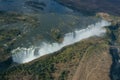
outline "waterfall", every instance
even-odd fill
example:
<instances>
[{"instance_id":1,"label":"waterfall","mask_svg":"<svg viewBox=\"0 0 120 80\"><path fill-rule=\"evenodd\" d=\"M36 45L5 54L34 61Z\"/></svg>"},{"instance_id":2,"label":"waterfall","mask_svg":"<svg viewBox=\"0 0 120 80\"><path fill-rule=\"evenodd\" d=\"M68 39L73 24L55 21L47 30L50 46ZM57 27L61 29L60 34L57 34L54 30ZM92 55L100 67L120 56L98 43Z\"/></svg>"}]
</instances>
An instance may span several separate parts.
<instances>
[{"instance_id":1,"label":"waterfall","mask_svg":"<svg viewBox=\"0 0 120 80\"><path fill-rule=\"evenodd\" d=\"M13 61L17 63L22 63L20 64L25 63L27 63L44 55L52 53L57 51L61 49L66 46L73 44L81 40L94 36L100 36L107 31L106 30L104 27L107 26L109 26L111 23L104 20L102 20L94 24L88 25L88 27L86 29L76 30L73 32L72 32L65 34L64 39L62 43L56 43L58 42L52 43L51 44L46 42L42 42L42 43L39 47L37 46L30 46L29 48L19 47L13 50L12 53L12 57Z\"/></svg>"}]
</instances>

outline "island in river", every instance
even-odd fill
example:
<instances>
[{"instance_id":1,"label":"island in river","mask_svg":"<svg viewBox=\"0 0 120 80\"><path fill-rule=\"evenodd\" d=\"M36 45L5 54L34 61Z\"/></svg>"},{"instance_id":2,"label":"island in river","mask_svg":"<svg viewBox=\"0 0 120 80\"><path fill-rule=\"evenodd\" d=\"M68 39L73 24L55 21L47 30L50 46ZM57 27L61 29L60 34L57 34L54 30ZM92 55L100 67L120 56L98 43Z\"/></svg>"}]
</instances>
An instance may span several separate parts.
<instances>
[{"instance_id":1,"label":"island in river","mask_svg":"<svg viewBox=\"0 0 120 80\"><path fill-rule=\"evenodd\" d=\"M3 80L119 80L119 50L120 39L119 37L120 31L119 33L120 25L119 11L118 9L119 7L118 2L120 1L116 0L112 5L112 0L108 1L108 0L105 1L105 5L101 0L101 5L97 5L98 2L98 1L93 0L92 3L94 3L95 7L92 5L90 9L88 10L86 5L90 2L86 0L81 2L84 2L84 6L81 6L80 1L76 0L72 1L73 0L61 0L59 4L55 2L50 1L49 3L45 2L48 0L36 0L32 1L17 0L19 1L13 0L1 0L1 5L0 8L1 9L0 16L0 53L0 79ZM98 20L98 22L103 19L112 23L104 28L100 28L100 32L102 30L106 30L106 33L100 34L100 36L91 36L87 39L83 39L80 41L71 45L63 47L61 50L55 52L50 54L44 55L31 61L27 63L21 64L20 65L19 60L13 59L12 55L21 53L21 50L25 51L25 50L30 48L31 50L31 45L36 46L38 46L37 47L34 52L34 56L38 56L40 42L44 41L50 44L51 43L56 42L60 44L64 41L64 37L67 33L74 32L77 28L77 30L81 29L86 29L88 25L95 24ZM111 4L111 10L108 10L108 8L104 8L107 3ZM10 7L6 7L6 9L2 7L1 6L5 6L3 5L12 4ZM18 52L12 53L16 48L19 49L20 47L20 51L18 49ZM88 12L93 9L91 8L96 8L96 6L98 6L98 9ZM23 6L18 12L18 8L22 5ZM71 34L73 35L72 39L72 41L75 37L74 33ZM101 12L105 12L106 10L106 13L98 13ZM28 58L29 55L27 54L26 58ZM118 13L115 12L117 9ZM12 7L13 5L13 3L15 7ZM90 16L91 13L95 13L91 15ZM118 7L114 6L113 5L118 5L116 6ZM91 30L91 27L88 28ZM51 8L50 4L52 4ZM20 58L22 57L18 57L18 59ZM57 9L60 8L60 10ZM45 51L47 51L46 48ZM48 6L50 7L45 7ZM63 7L66 6L68 7Z\"/></svg>"}]
</instances>

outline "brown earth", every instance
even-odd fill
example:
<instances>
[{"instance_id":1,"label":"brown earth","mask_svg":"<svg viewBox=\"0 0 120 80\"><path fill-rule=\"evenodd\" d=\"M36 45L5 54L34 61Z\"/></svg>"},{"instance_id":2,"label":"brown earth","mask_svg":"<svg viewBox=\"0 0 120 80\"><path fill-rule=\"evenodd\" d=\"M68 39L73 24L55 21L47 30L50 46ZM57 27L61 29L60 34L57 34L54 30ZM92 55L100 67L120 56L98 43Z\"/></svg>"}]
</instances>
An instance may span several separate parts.
<instances>
[{"instance_id":1,"label":"brown earth","mask_svg":"<svg viewBox=\"0 0 120 80\"><path fill-rule=\"evenodd\" d=\"M86 60L85 56L83 57L79 64L78 68L76 70L75 74L72 79L73 80L110 80L109 75L110 66L111 62L111 58L109 54L107 53L109 52L103 52L99 53L98 55L98 53L92 56L90 59Z\"/></svg>"},{"instance_id":2,"label":"brown earth","mask_svg":"<svg viewBox=\"0 0 120 80\"><path fill-rule=\"evenodd\" d=\"M110 80L109 73L110 75L110 68L112 63L112 59L109 53L109 49L108 45L107 45L103 43L104 41L100 39L96 39L92 38L93 39L86 40L80 43L84 43L82 45L89 45L85 48L83 47L82 49L85 49L85 52L84 50L83 53L82 57L79 59L78 57L72 56L76 59L71 59L70 61L66 63L61 63L63 62L56 64L54 65L56 65L56 69L57 69L54 73L53 78L54 76L54 80ZM63 71L68 71L67 75L65 75L64 79L60 79L61 73ZM77 44L77 45L73 47L78 48L79 48L78 50L82 51L80 48L81 48L81 45L82 44ZM96 40L94 44L92 40ZM78 54L76 53L78 52L74 53L74 54ZM72 48L75 50L77 49ZM87 44L92 44L90 45Z\"/></svg>"}]
</instances>

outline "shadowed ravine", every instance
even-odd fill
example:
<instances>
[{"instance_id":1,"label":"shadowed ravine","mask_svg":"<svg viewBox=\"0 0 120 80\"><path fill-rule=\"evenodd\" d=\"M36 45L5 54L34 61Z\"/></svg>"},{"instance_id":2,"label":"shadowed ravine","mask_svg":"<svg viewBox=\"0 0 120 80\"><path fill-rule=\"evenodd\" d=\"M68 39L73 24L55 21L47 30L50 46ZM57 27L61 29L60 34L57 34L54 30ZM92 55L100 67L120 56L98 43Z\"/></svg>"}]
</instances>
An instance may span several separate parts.
<instances>
[{"instance_id":1,"label":"shadowed ravine","mask_svg":"<svg viewBox=\"0 0 120 80\"><path fill-rule=\"evenodd\" d=\"M111 66L110 76L111 80L120 80L120 55L119 57L120 51L119 52L120 46L111 46L110 51L111 56L112 54L112 60L113 62Z\"/></svg>"},{"instance_id":2,"label":"shadowed ravine","mask_svg":"<svg viewBox=\"0 0 120 80\"><path fill-rule=\"evenodd\" d=\"M100 17L95 13L99 12L105 12L116 15L119 15L120 12L118 8L114 7L115 4L119 8L119 1L118 1L112 4L113 0L110 0L110 4L109 2L102 0L94 3L95 0L93 0L90 5L89 0L85 0L85 2L87 1L88 3L83 6L80 4L84 4L84 1L81 3L77 0L68 0L72 3L66 3L66 0L61 0L60 4L56 2L57 0L0 0L0 80L72 80L70 79L77 80L111 80L120 80L120 48L118 39L118 35L119 25L112 26L112 21L109 22L109 20ZM91 4L97 4L100 3L97 8L97 5L93 6ZM105 5L109 3L108 7ZM105 4L101 4L105 1ZM96 16L92 14L92 13L96 14ZM105 17L109 17L107 14ZM110 57L110 53L111 55L113 57Z\"/></svg>"},{"instance_id":3,"label":"shadowed ravine","mask_svg":"<svg viewBox=\"0 0 120 80\"><path fill-rule=\"evenodd\" d=\"M110 76L111 80L120 80L120 46L118 45L117 44L116 39L117 41L117 37L114 32L116 29L117 31L119 27L118 26L120 25L115 25L117 26L110 26L109 28L111 31L111 42L110 53L112 57L112 62L113 62L111 66L110 72Z\"/></svg>"}]
</instances>

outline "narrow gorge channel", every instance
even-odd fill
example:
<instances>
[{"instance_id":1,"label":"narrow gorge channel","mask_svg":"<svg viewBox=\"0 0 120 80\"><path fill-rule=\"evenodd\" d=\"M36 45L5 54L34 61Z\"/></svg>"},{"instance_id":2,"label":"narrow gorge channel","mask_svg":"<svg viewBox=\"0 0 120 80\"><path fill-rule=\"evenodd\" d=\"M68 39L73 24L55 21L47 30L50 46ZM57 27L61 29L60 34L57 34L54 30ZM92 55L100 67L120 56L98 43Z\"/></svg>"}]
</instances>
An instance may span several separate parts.
<instances>
[{"instance_id":1,"label":"narrow gorge channel","mask_svg":"<svg viewBox=\"0 0 120 80\"><path fill-rule=\"evenodd\" d=\"M117 37L116 32L118 35L119 25L119 24L114 25L116 26L110 26L109 28L111 32L110 35L111 42L110 43L110 53L112 57L112 62L113 62L111 66L110 72L110 76L111 80L120 80L120 46L118 44L120 43L117 42L118 36Z\"/></svg>"}]
</instances>

